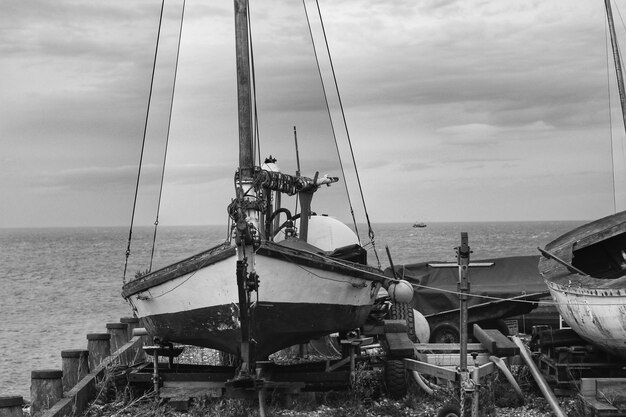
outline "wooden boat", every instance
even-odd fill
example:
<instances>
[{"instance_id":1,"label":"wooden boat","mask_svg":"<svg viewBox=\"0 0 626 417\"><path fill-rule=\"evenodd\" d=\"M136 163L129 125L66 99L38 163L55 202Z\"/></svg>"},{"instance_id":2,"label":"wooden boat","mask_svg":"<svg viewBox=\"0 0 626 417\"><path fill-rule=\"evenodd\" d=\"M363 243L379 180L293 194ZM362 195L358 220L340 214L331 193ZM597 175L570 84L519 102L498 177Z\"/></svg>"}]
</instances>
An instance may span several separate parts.
<instances>
[{"instance_id":1,"label":"wooden boat","mask_svg":"<svg viewBox=\"0 0 626 417\"><path fill-rule=\"evenodd\" d=\"M584 339L608 352L621 356L626 358L626 285L626 212L621 212L584 225L558 238L546 246L545 250L540 250L543 256L539 264L539 270L547 284L553 298L562 317L573 330ZM612 46L624 126L626 129L626 93L624 86L622 66L614 24L610 0L605 0L605 8Z\"/></svg>"},{"instance_id":2,"label":"wooden boat","mask_svg":"<svg viewBox=\"0 0 626 417\"><path fill-rule=\"evenodd\" d=\"M565 322L582 338L608 352L626 358L626 211L597 220L577 228L561 236L546 246L539 263L539 270L545 281L560 313Z\"/></svg>"},{"instance_id":3,"label":"wooden boat","mask_svg":"<svg viewBox=\"0 0 626 417\"><path fill-rule=\"evenodd\" d=\"M413 224L413 227L416 228L423 228L427 227L427 224L422 222L417 222Z\"/></svg>"},{"instance_id":4,"label":"wooden boat","mask_svg":"<svg viewBox=\"0 0 626 417\"><path fill-rule=\"evenodd\" d=\"M242 370L253 370L255 361L281 349L332 333L344 333L362 327L382 286L403 301L411 300L412 290L410 284L386 277L381 270L366 265L366 252L355 233L346 225L331 217L313 215L311 208L313 194L322 186L338 182L337 178L315 175L310 177L280 173L273 158L260 165L255 159L253 148L251 79L247 0L235 0L236 45L239 113L239 166L235 174L235 197L227 207L232 223L232 233L227 242L164 268L141 276L124 285L122 294L149 333L161 343L175 342L212 348L236 355L242 360ZM293 215L284 207L280 207L281 195L298 195L302 212ZM287 218L281 225L277 221L282 214Z\"/></svg>"}]
</instances>

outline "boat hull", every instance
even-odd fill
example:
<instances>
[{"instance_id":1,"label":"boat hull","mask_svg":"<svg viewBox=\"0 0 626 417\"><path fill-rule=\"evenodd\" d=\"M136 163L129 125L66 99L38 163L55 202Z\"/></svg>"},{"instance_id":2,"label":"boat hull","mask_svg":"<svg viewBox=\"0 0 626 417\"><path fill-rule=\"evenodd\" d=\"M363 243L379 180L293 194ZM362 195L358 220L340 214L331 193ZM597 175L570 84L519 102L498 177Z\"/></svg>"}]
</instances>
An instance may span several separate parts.
<instances>
[{"instance_id":1,"label":"boat hull","mask_svg":"<svg viewBox=\"0 0 626 417\"><path fill-rule=\"evenodd\" d=\"M626 212L621 212L584 225L565 234L547 245L546 252L540 259L539 268L559 312L566 323L583 339L609 353L626 359L626 261L622 252L626 245Z\"/></svg>"},{"instance_id":2,"label":"boat hull","mask_svg":"<svg viewBox=\"0 0 626 417\"><path fill-rule=\"evenodd\" d=\"M366 266L327 259L321 256L275 245L267 245L258 250L251 265L259 276L260 283L258 292L251 292L252 301L250 325L252 338L255 342L255 357L263 358L281 349L332 333L352 330L364 325L381 283L368 278L374 277L374 269ZM166 271L158 271L124 288L124 295L150 334L164 342L173 342L208 347L234 354L240 354L241 329L236 271L237 254L234 248L225 246L211 253L198 255L198 259L173 265Z\"/></svg>"},{"instance_id":3,"label":"boat hull","mask_svg":"<svg viewBox=\"0 0 626 417\"><path fill-rule=\"evenodd\" d=\"M587 341L603 350L618 356L626 358L626 290L600 289L574 288L561 285L548 281L547 283L552 297L564 321L580 336Z\"/></svg>"}]
</instances>

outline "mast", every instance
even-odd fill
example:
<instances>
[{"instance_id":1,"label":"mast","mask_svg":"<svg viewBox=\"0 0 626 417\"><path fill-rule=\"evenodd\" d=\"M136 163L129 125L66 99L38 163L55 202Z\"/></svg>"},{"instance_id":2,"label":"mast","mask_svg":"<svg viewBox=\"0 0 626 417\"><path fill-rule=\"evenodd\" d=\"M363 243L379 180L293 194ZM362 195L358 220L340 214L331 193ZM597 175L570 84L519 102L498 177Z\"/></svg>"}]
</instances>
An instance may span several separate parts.
<instances>
[{"instance_id":1,"label":"mast","mask_svg":"<svg viewBox=\"0 0 626 417\"><path fill-rule=\"evenodd\" d=\"M612 49L615 65L616 74L622 112L622 116L625 129L626 131L626 93L624 87L624 83L621 60L617 43L617 39L614 24L610 0L605 0L605 5L608 23L610 32Z\"/></svg>"},{"instance_id":2,"label":"mast","mask_svg":"<svg viewBox=\"0 0 626 417\"><path fill-rule=\"evenodd\" d=\"M241 179L250 178L253 172L254 162L252 131L251 79L250 72L248 20L248 0L234 0L235 20L236 56L237 79L238 101L239 146L239 164Z\"/></svg>"},{"instance_id":3,"label":"mast","mask_svg":"<svg viewBox=\"0 0 626 417\"><path fill-rule=\"evenodd\" d=\"M248 22L248 0L234 0L238 107L239 137L239 183L237 187L237 210L236 221L237 261L236 272L238 292L240 328L241 335L240 356L242 362L239 373L235 380L248 380L254 377L255 363L255 343L251 324L254 314L251 301L251 292L258 289L258 276L254 269L254 236L258 236L256 229L259 223L259 210L250 202L255 200L255 195L249 193L252 189L254 169L254 162L252 136L251 85Z\"/></svg>"}]
</instances>

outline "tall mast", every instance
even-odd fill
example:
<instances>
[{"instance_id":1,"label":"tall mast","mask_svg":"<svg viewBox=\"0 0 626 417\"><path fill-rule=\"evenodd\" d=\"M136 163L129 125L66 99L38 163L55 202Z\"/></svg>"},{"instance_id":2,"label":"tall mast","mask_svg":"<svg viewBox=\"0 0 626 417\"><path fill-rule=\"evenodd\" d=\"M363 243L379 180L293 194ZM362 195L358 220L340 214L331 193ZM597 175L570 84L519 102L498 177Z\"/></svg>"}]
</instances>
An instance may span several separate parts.
<instances>
[{"instance_id":1,"label":"tall mast","mask_svg":"<svg viewBox=\"0 0 626 417\"><path fill-rule=\"evenodd\" d=\"M624 83L621 60L617 43L617 39L614 24L610 0L605 0L605 4L611 39L612 48L615 65L616 74L622 112L623 122L626 131L626 93L624 87Z\"/></svg>"},{"instance_id":2,"label":"tall mast","mask_svg":"<svg viewBox=\"0 0 626 417\"><path fill-rule=\"evenodd\" d=\"M238 102L239 146L239 166L241 173L241 178L248 178L252 176L254 163L252 133L251 88L249 49L248 18L248 0L234 0L235 20L236 56L237 78Z\"/></svg>"}]
</instances>

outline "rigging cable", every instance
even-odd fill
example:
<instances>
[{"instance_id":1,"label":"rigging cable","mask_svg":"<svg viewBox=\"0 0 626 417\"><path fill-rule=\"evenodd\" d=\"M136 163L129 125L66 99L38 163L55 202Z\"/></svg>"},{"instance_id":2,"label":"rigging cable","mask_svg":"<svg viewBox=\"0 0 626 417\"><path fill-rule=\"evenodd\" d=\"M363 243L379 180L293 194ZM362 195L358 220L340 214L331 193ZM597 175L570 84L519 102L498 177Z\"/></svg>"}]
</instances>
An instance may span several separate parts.
<instances>
[{"instance_id":1,"label":"rigging cable","mask_svg":"<svg viewBox=\"0 0 626 417\"><path fill-rule=\"evenodd\" d=\"M145 147L147 127L154 83L154 77L159 45L165 0L162 0L162 2L160 14L156 42L151 79L148 100L147 108L144 126L143 136L138 170L132 211L129 232L127 250L126 249L123 277L123 283L126 284L126 276L128 264L128 260L131 252L132 233L135 215L138 194L139 184Z\"/></svg>"},{"instance_id":2,"label":"rigging cable","mask_svg":"<svg viewBox=\"0 0 626 417\"><path fill-rule=\"evenodd\" d=\"M153 261L156 242L157 232L163 188L169 140L172 117L173 105L176 83L179 60L183 26L185 8L186 0L183 0L182 7L179 34L173 80L171 95L165 144L159 192L157 206L156 216L154 224L154 230L150 261L148 272L152 270Z\"/></svg>"},{"instance_id":3,"label":"rigging cable","mask_svg":"<svg viewBox=\"0 0 626 417\"><path fill-rule=\"evenodd\" d=\"M624 77L622 65L621 54L615 29L614 21L611 6L611 0L605 0L605 5L608 25L611 37L611 42L613 53L618 90L619 90L620 105L622 117L622 121L626 132L626 93L624 90ZM623 147L623 142L622 145L622 158L624 158ZM618 12L621 20L621 14L618 8ZM623 19L622 24L623 26Z\"/></svg>"},{"instance_id":4,"label":"rigging cable","mask_svg":"<svg viewBox=\"0 0 626 417\"><path fill-rule=\"evenodd\" d=\"M348 187L343 163L340 152L330 109L325 84L323 79L316 47L309 17L306 5L306 0L303 0L303 5L311 39L313 50L322 88L323 95L326 107L328 113L330 126L335 143L338 157L348 201L353 222L357 236L360 242L360 238L354 212Z\"/></svg>"},{"instance_id":5,"label":"rigging cable","mask_svg":"<svg viewBox=\"0 0 626 417\"><path fill-rule=\"evenodd\" d=\"M621 150L622 162L623 166L626 165L626 155L624 145L624 140L620 141L621 146ZM618 4L616 2L615 5L615 9L617 10L622 26L622 28L626 29L626 26ZM617 42L617 46L619 56L621 57L621 48L620 50L619 45ZM624 120L624 124L625 130L626 132L626 120ZM615 210L617 213L617 208ZM623 67L622 70L623 72Z\"/></svg>"},{"instance_id":6,"label":"rigging cable","mask_svg":"<svg viewBox=\"0 0 626 417\"><path fill-rule=\"evenodd\" d=\"M613 203L614 213L617 213L616 192L616 176L614 156L613 143L612 115L611 102L611 94L610 71L609 41L609 37L607 23L605 20L605 42L606 64L607 86L608 103L609 103L608 109L609 127L610 151L611 155L612 177Z\"/></svg>"},{"instance_id":7,"label":"rigging cable","mask_svg":"<svg viewBox=\"0 0 626 417\"><path fill-rule=\"evenodd\" d=\"M340 108L351 156L353 164L355 168L355 173L364 211L368 226L368 233L373 249L373 251L376 256L379 266L380 262L375 246L375 235L369 218L359 174L348 128L344 108L339 90L336 76L324 24L318 0L315 0L317 7L324 39L328 56L336 92Z\"/></svg>"}]
</instances>

